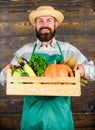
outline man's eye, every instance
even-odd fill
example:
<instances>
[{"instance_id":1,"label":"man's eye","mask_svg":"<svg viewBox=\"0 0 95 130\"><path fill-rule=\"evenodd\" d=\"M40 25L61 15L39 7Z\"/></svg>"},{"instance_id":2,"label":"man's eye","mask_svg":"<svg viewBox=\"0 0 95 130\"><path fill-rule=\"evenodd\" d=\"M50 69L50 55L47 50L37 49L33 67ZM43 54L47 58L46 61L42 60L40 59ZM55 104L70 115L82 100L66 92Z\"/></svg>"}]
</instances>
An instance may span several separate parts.
<instances>
[{"instance_id":1,"label":"man's eye","mask_svg":"<svg viewBox=\"0 0 95 130\"><path fill-rule=\"evenodd\" d=\"M40 22L39 23L44 21L41 19L37 19L36 22Z\"/></svg>"},{"instance_id":2,"label":"man's eye","mask_svg":"<svg viewBox=\"0 0 95 130\"><path fill-rule=\"evenodd\" d=\"M41 19L37 19L36 22L41 23L43 23L45 21ZM54 21L53 19L49 19L45 20L46 22L50 23Z\"/></svg>"},{"instance_id":3,"label":"man's eye","mask_svg":"<svg viewBox=\"0 0 95 130\"><path fill-rule=\"evenodd\" d=\"M48 19L47 22L53 22L53 20L52 19Z\"/></svg>"},{"instance_id":4,"label":"man's eye","mask_svg":"<svg viewBox=\"0 0 95 130\"><path fill-rule=\"evenodd\" d=\"M38 20L38 22L43 22L43 20Z\"/></svg>"}]
</instances>

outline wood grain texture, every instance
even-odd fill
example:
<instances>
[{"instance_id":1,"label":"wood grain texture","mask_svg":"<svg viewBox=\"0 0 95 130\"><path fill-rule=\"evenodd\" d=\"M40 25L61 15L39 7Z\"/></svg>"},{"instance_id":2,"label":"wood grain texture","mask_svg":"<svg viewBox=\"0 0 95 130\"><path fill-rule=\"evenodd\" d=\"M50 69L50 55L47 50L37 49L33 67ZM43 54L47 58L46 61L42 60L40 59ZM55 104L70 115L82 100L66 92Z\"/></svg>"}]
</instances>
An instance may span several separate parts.
<instances>
[{"instance_id":1,"label":"wood grain texture","mask_svg":"<svg viewBox=\"0 0 95 130\"><path fill-rule=\"evenodd\" d=\"M76 70L75 75L75 77L57 77L53 78L49 77L13 77L11 74L11 70L9 70L7 77L6 94L9 95L33 95L38 96L36 95L49 96L80 96L81 94L81 89L80 76L78 72Z\"/></svg>"},{"instance_id":2,"label":"wood grain texture","mask_svg":"<svg viewBox=\"0 0 95 130\"><path fill-rule=\"evenodd\" d=\"M87 114L81 113L73 113L74 120L75 124L75 130L78 128L78 129L82 129L87 130L86 128L87 128L91 130L93 129L94 127L95 129L95 122L94 124L95 120L95 113L91 114L93 113L85 113ZM9 129L16 129L20 128L21 116L21 114L6 114L8 115L2 114L4 115L0 115L0 128L5 128L6 130ZM93 128L91 129L89 128Z\"/></svg>"},{"instance_id":3,"label":"wood grain texture","mask_svg":"<svg viewBox=\"0 0 95 130\"><path fill-rule=\"evenodd\" d=\"M95 1L93 0L44 0L46 1L40 0L21 0L17 2L15 0L15 2L8 0L0 0L0 70L1 72L2 68L10 62L14 55L15 51L25 44L31 43L32 42L36 40L35 33L34 29L29 21L29 20L28 16L30 11L34 10L37 7L41 5L51 5L58 9L64 14L65 18L63 22L56 32L56 36L55 37L59 40L65 41L70 43L75 46L90 60L95 60ZM94 130L95 128L95 81L91 82L84 87L82 87L82 93L80 97L71 97L71 106L73 113L74 120L75 126L75 130ZM10 96L6 95L6 84L3 88L0 84L0 129L3 130L19 130L20 126L22 110L23 106L23 96L16 96L12 95Z\"/></svg>"}]
</instances>

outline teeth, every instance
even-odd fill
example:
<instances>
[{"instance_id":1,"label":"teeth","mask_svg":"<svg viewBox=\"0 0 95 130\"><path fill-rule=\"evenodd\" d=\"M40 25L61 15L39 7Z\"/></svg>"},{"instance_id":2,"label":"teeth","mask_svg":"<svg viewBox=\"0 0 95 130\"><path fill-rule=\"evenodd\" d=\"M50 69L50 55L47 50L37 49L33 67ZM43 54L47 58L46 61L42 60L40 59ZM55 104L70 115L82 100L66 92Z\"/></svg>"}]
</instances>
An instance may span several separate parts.
<instances>
[{"instance_id":1,"label":"teeth","mask_svg":"<svg viewBox=\"0 0 95 130\"><path fill-rule=\"evenodd\" d=\"M49 30L47 29L41 29L44 30Z\"/></svg>"},{"instance_id":2,"label":"teeth","mask_svg":"<svg viewBox=\"0 0 95 130\"><path fill-rule=\"evenodd\" d=\"M49 30L47 29L43 29L40 31L44 33L45 32L49 32Z\"/></svg>"}]
</instances>

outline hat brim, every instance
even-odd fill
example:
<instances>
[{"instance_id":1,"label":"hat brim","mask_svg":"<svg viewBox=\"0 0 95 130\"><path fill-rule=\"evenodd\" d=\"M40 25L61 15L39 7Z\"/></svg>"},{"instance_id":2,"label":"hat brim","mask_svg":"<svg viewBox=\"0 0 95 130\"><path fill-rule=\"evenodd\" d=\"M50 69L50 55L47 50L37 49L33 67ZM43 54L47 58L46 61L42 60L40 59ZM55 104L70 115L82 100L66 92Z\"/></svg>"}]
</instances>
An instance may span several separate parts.
<instances>
[{"instance_id":1,"label":"hat brim","mask_svg":"<svg viewBox=\"0 0 95 130\"><path fill-rule=\"evenodd\" d=\"M64 19L64 17L62 13L56 10L41 10L37 11L32 11L29 16L29 19L33 26L35 26L35 20L37 17L44 16L51 16L55 18L57 20L58 26L61 24Z\"/></svg>"}]
</instances>

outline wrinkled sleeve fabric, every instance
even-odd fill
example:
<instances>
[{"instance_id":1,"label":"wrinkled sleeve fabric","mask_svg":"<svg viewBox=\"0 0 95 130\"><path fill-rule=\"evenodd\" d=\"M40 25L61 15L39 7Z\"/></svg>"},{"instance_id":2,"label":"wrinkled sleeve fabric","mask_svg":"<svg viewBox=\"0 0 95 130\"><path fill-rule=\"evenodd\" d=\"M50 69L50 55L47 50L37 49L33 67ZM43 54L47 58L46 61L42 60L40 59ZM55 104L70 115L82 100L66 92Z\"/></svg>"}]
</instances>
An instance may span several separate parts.
<instances>
[{"instance_id":1,"label":"wrinkled sleeve fabric","mask_svg":"<svg viewBox=\"0 0 95 130\"><path fill-rule=\"evenodd\" d=\"M0 82L3 87L6 83L6 75L4 74L4 70L3 68L0 74Z\"/></svg>"},{"instance_id":2,"label":"wrinkled sleeve fabric","mask_svg":"<svg viewBox=\"0 0 95 130\"><path fill-rule=\"evenodd\" d=\"M78 49L72 45L66 42L60 42L60 44L64 57L65 58L69 56L73 56L78 59L78 64L82 64L84 66L85 70L85 77L89 78L91 80L95 80L95 66L93 61L88 61L86 57L81 53L79 49ZM28 60L29 60L29 57L31 57L31 54L33 50L33 48L35 44L35 42L30 44L25 45L16 52L15 55L20 56ZM2 86L3 84L3 87L6 83L6 77L4 73L4 69L3 68L0 74L0 82ZM15 57L14 57L12 61L11 60L11 64L16 65L18 65L18 63Z\"/></svg>"},{"instance_id":3,"label":"wrinkled sleeve fabric","mask_svg":"<svg viewBox=\"0 0 95 130\"><path fill-rule=\"evenodd\" d=\"M65 58L69 56L73 56L74 57L78 60L78 64L82 64L84 66L85 70L85 75L83 75L87 78L89 78L89 80L95 80L95 65L93 61L91 60L92 61L88 61L86 57L81 53L81 51L74 46L68 43L64 42L62 43L61 44L61 48L65 48L61 51L63 51L63 54Z\"/></svg>"},{"instance_id":4,"label":"wrinkled sleeve fabric","mask_svg":"<svg viewBox=\"0 0 95 130\"><path fill-rule=\"evenodd\" d=\"M0 76L0 82L2 86L5 86L7 78L7 77L4 73L4 69L5 69L4 67L1 71ZM15 58L13 59L13 63L9 63L12 64L17 65L17 62Z\"/></svg>"},{"instance_id":5,"label":"wrinkled sleeve fabric","mask_svg":"<svg viewBox=\"0 0 95 130\"><path fill-rule=\"evenodd\" d=\"M95 66L93 61L89 61L87 64L84 64L85 72L85 77L89 78L91 80L95 80Z\"/></svg>"},{"instance_id":6,"label":"wrinkled sleeve fabric","mask_svg":"<svg viewBox=\"0 0 95 130\"><path fill-rule=\"evenodd\" d=\"M29 44L25 45L15 52L17 53L13 54L19 56L20 56L27 59L28 60L31 55L31 53L33 46L32 48L33 44L32 43L32 47L31 44L27 45ZM3 68L0 73L0 82L3 87L6 83L6 78L7 78L5 74L4 73L4 68ZM15 57L15 55L14 57L11 61L10 64L15 65L19 66L17 65L19 65Z\"/></svg>"}]
</instances>

